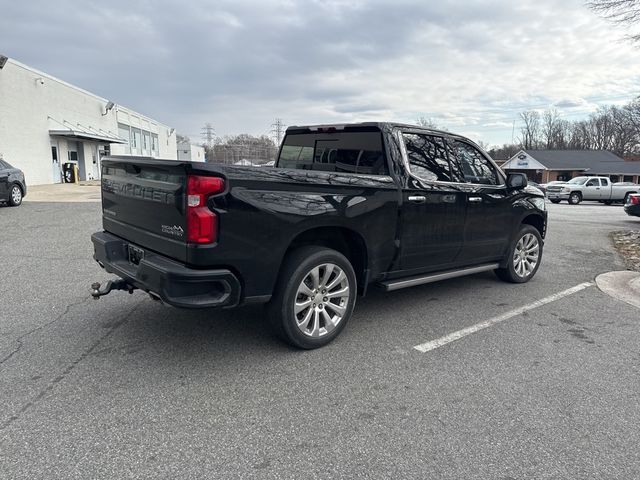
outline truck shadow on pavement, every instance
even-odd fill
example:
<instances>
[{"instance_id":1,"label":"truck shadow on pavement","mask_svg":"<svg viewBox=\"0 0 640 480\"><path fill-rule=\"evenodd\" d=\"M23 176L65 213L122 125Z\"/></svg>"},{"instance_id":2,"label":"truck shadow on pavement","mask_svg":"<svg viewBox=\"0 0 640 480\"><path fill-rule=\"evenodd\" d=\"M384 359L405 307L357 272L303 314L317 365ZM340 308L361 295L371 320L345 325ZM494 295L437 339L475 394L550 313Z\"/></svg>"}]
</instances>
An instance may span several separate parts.
<instances>
[{"instance_id":1,"label":"truck shadow on pavement","mask_svg":"<svg viewBox=\"0 0 640 480\"><path fill-rule=\"evenodd\" d=\"M135 306L120 304L112 310L114 317L128 320L103 322L101 326L106 329L116 327L114 334L93 352L96 356L149 354L158 362L163 363L163 356L169 362L183 359L233 357L298 355L303 352L284 343L272 333L263 305L253 305L231 310L188 310L172 308L153 301L141 293L136 293ZM491 289L503 288L504 284L497 281L492 273L484 273L461 279L454 279L395 292L388 292L372 289L366 297L358 298L355 312L344 332L328 346L317 351L337 351L345 344L380 341L381 333L387 337L397 328L406 329L402 334L410 335L417 325L428 330L431 323L437 326L447 321L446 312L465 295L481 298Z\"/></svg>"}]
</instances>

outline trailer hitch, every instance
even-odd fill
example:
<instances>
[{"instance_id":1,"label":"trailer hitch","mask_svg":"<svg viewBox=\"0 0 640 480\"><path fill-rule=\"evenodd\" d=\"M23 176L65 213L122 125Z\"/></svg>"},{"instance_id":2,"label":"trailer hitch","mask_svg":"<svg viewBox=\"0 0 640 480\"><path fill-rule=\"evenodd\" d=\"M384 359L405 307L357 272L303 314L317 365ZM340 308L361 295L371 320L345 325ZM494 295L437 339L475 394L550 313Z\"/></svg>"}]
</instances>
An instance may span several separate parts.
<instances>
[{"instance_id":1,"label":"trailer hitch","mask_svg":"<svg viewBox=\"0 0 640 480\"><path fill-rule=\"evenodd\" d=\"M91 285L91 294L94 299L97 300L102 296L106 295L114 290L123 290L127 291L130 295L137 288L123 280L117 280L113 281L109 280L102 288L100 283L96 282Z\"/></svg>"}]
</instances>

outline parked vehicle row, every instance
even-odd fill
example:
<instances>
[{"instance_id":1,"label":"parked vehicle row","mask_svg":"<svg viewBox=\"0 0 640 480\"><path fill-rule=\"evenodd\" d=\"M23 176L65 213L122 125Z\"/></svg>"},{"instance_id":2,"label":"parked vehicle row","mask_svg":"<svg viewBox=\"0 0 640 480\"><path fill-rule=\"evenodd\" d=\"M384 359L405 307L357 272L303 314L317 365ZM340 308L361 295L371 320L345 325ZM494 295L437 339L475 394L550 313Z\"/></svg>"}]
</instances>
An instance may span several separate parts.
<instances>
[{"instance_id":1,"label":"parked vehicle row","mask_svg":"<svg viewBox=\"0 0 640 480\"><path fill-rule=\"evenodd\" d=\"M470 140L454 134L408 125L384 123L366 123L347 125L288 127L275 168L266 168L157 160L137 157L110 157L102 160L103 231L92 234L94 257L101 267L121 278L104 286L92 284L92 294L97 298L114 289L142 290L172 306L192 308L231 307L249 303L265 303L274 330L289 343L300 348L317 348L333 340L347 324L358 296L375 287L389 291L485 271L494 271L501 280L517 283L529 282L540 266L547 221L544 198L539 190L528 186L524 174L505 175L484 151Z\"/></svg>"},{"instance_id":2,"label":"parked vehicle row","mask_svg":"<svg viewBox=\"0 0 640 480\"><path fill-rule=\"evenodd\" d=\"M0 159L0 202L5 202L11 206L19 206L27 193L27 188L24 174L21 170L10 165L7 161Z\"/></svg>"}]
</instances>

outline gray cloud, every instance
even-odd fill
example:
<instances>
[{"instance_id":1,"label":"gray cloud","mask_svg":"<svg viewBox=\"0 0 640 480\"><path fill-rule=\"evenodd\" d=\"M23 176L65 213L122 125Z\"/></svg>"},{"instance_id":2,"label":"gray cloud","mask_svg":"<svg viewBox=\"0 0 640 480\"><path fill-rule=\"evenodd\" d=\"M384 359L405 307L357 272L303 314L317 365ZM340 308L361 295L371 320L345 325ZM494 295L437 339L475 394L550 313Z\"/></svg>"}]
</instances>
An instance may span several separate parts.
<instances>
[{"instance_id":1,"label":"gray cloud","mask_svg":"<svg viewBox=\"0 0 640 480\"><path fill-rule=\"evenodd\" d=\"M569 102L578 98L605 103L615 95L635 95L640 84L640 53L630 45L618 42L610 27L585 9L580 0L515 2L507 0L489 0L433 2L411 1L304 1L242 2L238 1L136 2L117 0L106 3L65 0L54 5L46 1L15 2L0 0L0 47L4 54L177 127L179 131L196 135L204 121L212 121L220 134L244 131L263 134L277 115L290 124L379 119L411 121L423 113L462 133L475 132L494 142L511 140L511 124L521 109L551 107L580 109Z\"/></svg>"}]
</instances>

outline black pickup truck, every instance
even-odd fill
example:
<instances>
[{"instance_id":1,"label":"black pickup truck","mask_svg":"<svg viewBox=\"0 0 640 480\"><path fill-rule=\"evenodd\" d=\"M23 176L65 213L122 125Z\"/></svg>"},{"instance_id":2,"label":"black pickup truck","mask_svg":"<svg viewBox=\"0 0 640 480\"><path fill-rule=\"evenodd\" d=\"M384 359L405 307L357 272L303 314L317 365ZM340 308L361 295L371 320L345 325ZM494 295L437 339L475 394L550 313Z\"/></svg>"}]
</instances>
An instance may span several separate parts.
<instances>
[{"instance_id":1,"label":"black pickup truck","mask_svg":"<svg viewBox=\"0 0 640 480\"><path fill-rule=\"evenodd\" d=\"M364 123L344 125L288 127L275 167L252 167L171 161L134 157L110 157L102 161L103 231L92 234L96 262L121 280L91 286L96 299L114 289L142 290L168 304L185 308L230 307L252 303L266 303L268 316L276 332L289 343L302 348L314 348L327 344L341 332L352 314L356 298L374 286L388 291L490 270L505 281L524 283L532 279L540 265L547 220L543 195L520 174L505 175L475 143L454 134L408 125L385 123Z\"/></svg>"}]
</instances>

